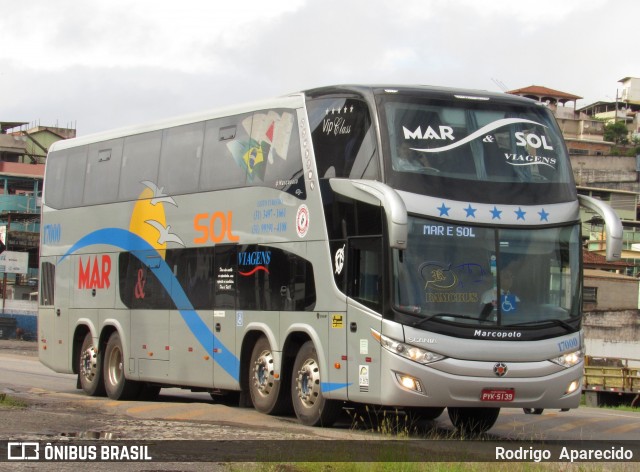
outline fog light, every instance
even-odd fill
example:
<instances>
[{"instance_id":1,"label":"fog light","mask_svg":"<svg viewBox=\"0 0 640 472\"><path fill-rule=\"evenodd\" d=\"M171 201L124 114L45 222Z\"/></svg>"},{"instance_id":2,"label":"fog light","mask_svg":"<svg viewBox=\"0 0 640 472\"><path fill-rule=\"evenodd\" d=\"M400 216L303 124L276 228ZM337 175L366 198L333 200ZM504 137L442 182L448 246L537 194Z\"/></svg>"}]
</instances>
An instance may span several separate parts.
<instances>
[{"instance_id":1,"label":"fog light","mask_svg":"<svg viewBox=\"0 0 640 472\"><path fill-rule=\"evenodd\" d=\"M570 394L574 392L579 388L581 383L580 380L573 380L568 386L565 393L566 395Z\"/></svg>"},{"instance_id":2,"label":"fog light","mask_svg":"<svg viewBox=\"0 0 640 472\"><path fill-rule=\"evenodd\" d=\"M406 374L396 373L396 377L401 386L406 389L409 390L421 393L423 393L421 382L417 379Z\"/></svg>"}]
</instances>

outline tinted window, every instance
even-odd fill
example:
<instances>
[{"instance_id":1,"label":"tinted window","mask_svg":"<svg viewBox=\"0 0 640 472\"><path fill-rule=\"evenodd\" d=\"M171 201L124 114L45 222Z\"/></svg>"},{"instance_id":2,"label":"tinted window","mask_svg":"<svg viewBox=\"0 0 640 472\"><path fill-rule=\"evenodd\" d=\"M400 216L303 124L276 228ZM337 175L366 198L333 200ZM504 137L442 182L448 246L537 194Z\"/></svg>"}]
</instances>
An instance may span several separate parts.
<instances>
[{"instance_id":1,"label":"tinted window","mask_svg":"<svg viewBox=\"0 0 640 472\"><path fill-rule=\"evenodd\" d=\"M487 203L534 204L575 200L573 179L561 134L553 116L545 107L515 101L497 100L474 100L454 97L446 100L419 93L381 95L378 100L383 145L385 149L387 183L397 189L457 200Z\"/></svg>"},{"instance_id":2,"label":"tinted window","mask_svg":"<svg viewBox=\"0 0 640 472\"><path fill-rule=\"evenodd\" d=\"M218 245L214 247L215 253L215 266L214 270L215 280L215 307L218 309L234 309L236 305L236 278L237 266L236 245Z\"/></svg>"},{"instance_id":3,"label":"tinted window","mask_svg":"<svg viewBox=\"0 0 640 472\"><path fill-rule=\"evenodd\" d=\"M374 132L368 108L365 102L359 100L347 98L332 98L308 101L307 108L315 155L320 178L340 177L378 179L379 173Z\"/></svg>"},{"instance_id":4,"label":"tinted window","mask_svg":"<svg viewBox=\"0 0 640 472\"><path fill-rule=\"evenodd\" d=\"M204 149L199 185L200 189L204 191L244 186L247 178L247 163L250 157L246 144L249 140L252 118L251 114L247 114L213 120L206 122Z\"/></svg>"},{"instance_id":5,"label":"tinted window","mask_svg":"<svg viewBox=\"0 0 640 472\"><path fill-rule=\"evenodd\" d=\"M93 144L89 146L87 163L85 187L84 192L84 204L88 205L102 203L112 202L117 200L121 164L123 147L123 140L120 139Z\"/></svg>"},{"instance_id":6,"label":"tinted window","mask_svg":"<svg viewBox=\"0 0 640 472\"><path fill-rule=\"evenodd\" d=\"M131 253L121 253L119 257L119 284L121 301L129 308L138 309L173 309L175 306L168 292L156 275L156 271L160 268L161 260L159 253L151 251L147 252L140 252L135 255Z\"/></svg>"},{"instance_id":7,"label":"tinted window","mask_svg":"<svg viewBox=\"0 0 640 472\"><path fill-rule=\"evenodd\" d=\"M289 110L271 110L254 113L253 118L250 139L244 149L248 149L249 158L246 162L248 185L266 186L280 189L301 198L305 197L304 175L302 169L302 161L300 151L300 142L295 111ZM234 156L237 160L240 156Z\"/></svg>"},{"instance_id":8,"label":"tinted window","mask_svg":"<svg viewBox=\"0 0 640 472\"><path fill-rule=\"evenodd\" d=\"M48 262L43 262L41 266L40 275L40 297L39 299L40 305L54 305L55 301L54 295L55 279L55 265Z\"/></svg>"},{"instance_id":9,"label":"tinted window","mask_svg":"<svg viewBox=\"0 0 640 472\"><path fill-rule=\"evenodd\" d=\"M204 122L165 129L163 135L162 148L160 161L159 186L164 188L164 193L171 195L193 192L197 191L202 156L204 132Z\"/></svg>"},{"instance_id":10,"label":"tinted window","mask_svg":"<svg viewBox=\"0 0 640 472\"><path fill-rule=\"evenodd\" d=\"M272 310L285 311L312 310L315 305L315 287L312 267L309 262L293 254L278 248L253 245L239 246L237 256L237 272L238 308L250 310Z\"/></svg>"},{"instance_id":11,"label":"tinted window","mask_svg":"<svg viewBox=\"0 0 640 472\"><path fill-rule=\"evenodd\" d=\"M66 151L67 155L67 162L64 179L63 204L65 208L81 206L83 197L87 154L87 146L77 147Z\"/></svg>"},{"instance_id":12,"label":"tinted window","mask_svg":"<svg viewBox=\"0 0 640 472\"><path fill-rule=\"evenodd\" d=\"M172 286L173 299L156 275L163 263L158 253L122 253L119 258L120 292L121 300L128 308L151 309L231 309L293 311L312 310L315 304L315 285L312 267L308 261L282 249L255 245L246 246L221 245L207 248L166 250L165 260L173 275L170 284L179 284L187 298L177 296L180 291ZM177 304L175 300L184 300L184 306Z\"/></svg>"},{"instance_id":13,"label":"tinted window","mask_svg":"<svg viewBox=\"0 0 640 472\"><path fill-rule=\"evenodd\" d=\"M382 275L384 272L382 266L382 238L354 238L349 241L350 253L349 252L350 278L349 295L355 299L375 310L380 312L382 308Z\"/></svg>"},{"instance_id":14,"label":"tinted window","mask_svg":"<svg viewBox=\"0 0 640 472\"><path fill-rule=\"evenodd\" d=\"M131 200L139 198L142 189L141 182L148 181L157 184L158 168L160 153L162 132L158 131L156 132L146 133L125 138L121 172L120 177L119 200Z\"/></svg>"},{"instance_id":15,"label":"tinted window","mask_svg":"<svg viewBox=\"0 0 640 472\"><path fill-rule=\"evenodd\" d=\"M214 305L214 287L215 283L214 270L214 248L184 249L168 251L167 256L167 262L171 267L177 282L181 287L194 309L213 309ZM178 308L191 308L188 306L178 306Z\"/></svg>"},{"instance_id":16,"label":"tinted window","mask_svg":"<svg viewBox=\"0 0 640 472\"><path fill-rule=\"evenodd\" d=\"M67 150L62 150L53 152L47 157L45 182L47 182L46 191L44 197L46 205L47 205L53 208L62 208L63 204L63 191L65 187L64 182L67 160Z\"/></svg>"}]
</instances>

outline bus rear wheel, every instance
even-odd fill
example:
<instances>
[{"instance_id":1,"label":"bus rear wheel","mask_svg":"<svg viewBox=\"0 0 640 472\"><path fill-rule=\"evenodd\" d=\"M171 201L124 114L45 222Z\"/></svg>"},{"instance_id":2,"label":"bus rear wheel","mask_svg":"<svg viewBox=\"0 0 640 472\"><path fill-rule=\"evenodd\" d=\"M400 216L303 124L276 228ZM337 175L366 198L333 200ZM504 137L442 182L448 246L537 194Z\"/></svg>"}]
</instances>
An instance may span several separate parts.
<instances>
[{"instance_id":1,"label":"bus rear wheel","mask_svg":"<svg viewBox=\"0 0 640 472\"><path fill-rule=\"evenodd\" d=\"M102 396L106 393L102 374L102 354L94 347L92 333L88 332L84 338L78 358L78 377L82 388L85 393L91 396Z\"/></svg>"},{"instance_id":2,"label":"bus rear wheel","mask_svg":"<svg viewBox=\"0 0 640 472\"><path fill-rule=\"evenodd\" d=\"M317 353L312 341L307 341L300 349L296 357L293 368L293 376L291 386L292 403L297 417L302 424L309 426L331 426L335 421L341 410L341 404L334 400L326 399L322 393L321 384L321 375Z\"/></svg>"},{"instance_id":3,"label":"bus rear wheel","mask_svg":"<svg viewBox=\"0 0 640 472\"><path fill-rule=\"evenodd\" d=\"M276 378L274 356L269 342L266 337L261 336L256 343L251 354L249 378L249 389L252 402L255 409L264 414L276 415L285 412L289 398L288 394L285 390L281 388L282 383L281 379Z\"/></svg>"},{"instance_id":4,"label":"bus rear wheel","mask_svg":"<svg viewBox=\"0 0 640 472\"><path fill-rule=\"evenodd\" d=\"M124 400L136 398L141 391L142 383L131 380L125 378L125 360L120 337L118 332L113 332L109 338L105 351L104 360L104 383L107 395L110 399L117 400Z\"/></svg>"},{"instance_id":5,"label":"bus rear wheel","mask_svg":"<svg viewBox=\"0 0 640 472\"><path fill-rule=\"evenodd\" d=\"M496 422L500 412L500 408L451 407L447 409L450 420L459 433L465 436L474 436L482 434L491 428Z\"/></svg>"}]
</instances>

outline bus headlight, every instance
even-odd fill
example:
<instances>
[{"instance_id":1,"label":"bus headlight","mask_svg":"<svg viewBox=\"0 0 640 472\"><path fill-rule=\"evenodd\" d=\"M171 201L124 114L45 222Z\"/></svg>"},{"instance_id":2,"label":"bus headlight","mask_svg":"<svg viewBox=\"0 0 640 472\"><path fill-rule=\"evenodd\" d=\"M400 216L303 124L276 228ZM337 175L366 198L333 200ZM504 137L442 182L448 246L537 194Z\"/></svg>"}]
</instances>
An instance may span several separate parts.
<instances>
[{"instance_id":1,"label":"bus headlight","mask_svg":"<svg viewBox=\"0 0 640 472\"><path fill-rule=\"evenodd\" d=\"M568 395L574 392L579 388L581 384L581 380L579 379L571 382L568 386L565 392L565 395Z\"/></svg>"},{"instance_id":2,"label":"bus headlight","mask_svg":"<svg viewBox=\"0 0 640 472\"><path fill-rule=\"evenodd\" d=\"M425 364L431 363L445 358L445 356L398 341L383 335L372 329L371 330L372 336L380 343L382 347L395 354L418 363Z\"/></svg>"},{"instance_id":3,"label":"bus headlight","mask_svg":"<svg viewBox=\"0 0 640 472\"><path fill-rule=\"evenodd\" d=\"M564 355L554 358L548 360L566 368L572 367L583 361L584 357L584 353L582 349L569 353L563 354Z\"/></svg>"}]
</instances>

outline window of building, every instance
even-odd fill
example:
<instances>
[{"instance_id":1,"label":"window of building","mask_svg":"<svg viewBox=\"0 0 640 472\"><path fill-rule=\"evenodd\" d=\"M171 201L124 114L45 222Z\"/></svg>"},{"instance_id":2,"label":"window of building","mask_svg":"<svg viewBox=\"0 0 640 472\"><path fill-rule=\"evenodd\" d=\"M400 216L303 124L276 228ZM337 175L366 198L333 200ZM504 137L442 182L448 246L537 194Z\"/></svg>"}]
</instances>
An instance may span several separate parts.
<instances>
[{"instance_id":1,"label":"window of building","mask_svg":"<svg viewBox=\"0 0 640 472\"><path fill-rule=\"evenodd\" d=\"M583 288L583 302L586 303L597 303L597 298L598 288L596 287L590 287L586 286L584 287Z\"/></svg>"}]
</instances>

